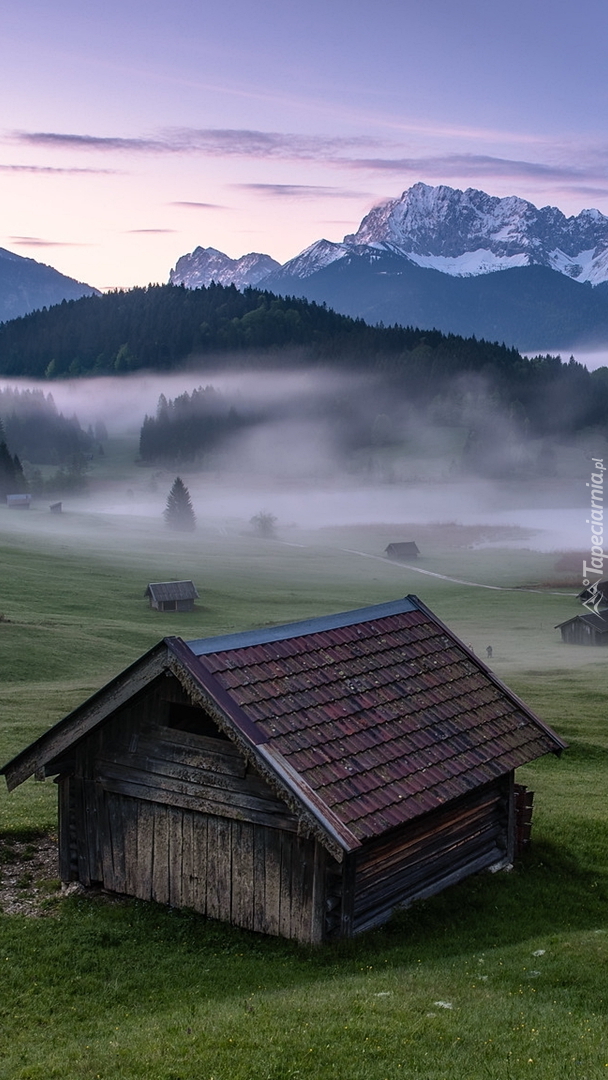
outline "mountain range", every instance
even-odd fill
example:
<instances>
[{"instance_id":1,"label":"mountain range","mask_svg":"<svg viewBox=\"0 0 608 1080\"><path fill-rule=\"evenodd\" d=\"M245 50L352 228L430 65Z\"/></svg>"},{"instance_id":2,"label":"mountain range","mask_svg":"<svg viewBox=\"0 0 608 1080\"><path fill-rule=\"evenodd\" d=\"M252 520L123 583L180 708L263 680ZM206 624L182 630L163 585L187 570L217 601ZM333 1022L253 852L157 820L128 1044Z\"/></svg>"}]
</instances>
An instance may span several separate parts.
<instances>
[{"instance_id":1,"label":"mountain range","mask_svg":"<svg viewBox=\"0 0 608 1080\"><path fill-rule=\"evenodd\" d=\"M60 303L64 300L77 299L83 296L100 295L97 289L68 277L51 267L32 259L20 256L0 247L0 322L5 321L25 315L32 311Z\"/></svg>"},{"instance_id":2,"label":"mountain range","mask_svg":"<svg viewBox=\"0 0 608 1080\"><path fill-rule=\"evenodd\" d=\"M557 207L538 208L520 197L497 198L470 187L466 191L417 183L403 194L370 210L356 231L338 243L321 239L281 266L267 255L254 252L235 260L214 249L200 247L179 259L169 281L193 289L213 282L261 287L282 295L293 295L328 304L340 313L364 318L368 321L437 328L445 332L486 337L527 349L563 348L608 342L608 217L593 208L567 218Z\"/></svg>"}]
</instances>

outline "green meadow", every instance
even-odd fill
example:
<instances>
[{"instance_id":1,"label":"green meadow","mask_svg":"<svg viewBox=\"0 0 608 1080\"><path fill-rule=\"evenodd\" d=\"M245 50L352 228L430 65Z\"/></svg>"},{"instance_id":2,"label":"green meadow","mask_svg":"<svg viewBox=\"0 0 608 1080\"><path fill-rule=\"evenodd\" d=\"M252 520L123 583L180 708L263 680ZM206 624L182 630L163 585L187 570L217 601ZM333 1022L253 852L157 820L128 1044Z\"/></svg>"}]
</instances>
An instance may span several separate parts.
<instances>
[{"instance_id":1,"label":"green meadow","mask_svg":"<svg viewBox=\"0 0 608 1080\"><path fill-rule=\"evenodd\" d=\"M0 914L0 1080L380 1080L572 1080L608 1077L608 815L606 804L608 713L604 651L562 645L554 625L577 613L577 574L556 571L557 555L499 546L509 535L449 525L397 531L394 525L278 530L277 539L258 539L240 522L219 529L201 518L195 534L172 534L160 520L96 513L85 503L58 517L39 507L21 515L0 509L0 758L3 763L166 634L190 638L285 622L416 594L484 658L491 643L493 670L570 743L569 751L522 768L519 778L536 792L532 848L511 872L482 874L394 916L386 926L351 941L315 950L231 928L189 913L104 895L62 897L56 881L45 881L41 915ZM23 888L28 889L27 851L56 827L55 784L30 780L10 796L0 788L0 875L16 843L25 841ZM161 614L150 610L143 594L148 581L193 578L201 596L192 614ZM415 571L381 558L388 542L413 537L423 552Z\"/></svg>"}]
</instances>

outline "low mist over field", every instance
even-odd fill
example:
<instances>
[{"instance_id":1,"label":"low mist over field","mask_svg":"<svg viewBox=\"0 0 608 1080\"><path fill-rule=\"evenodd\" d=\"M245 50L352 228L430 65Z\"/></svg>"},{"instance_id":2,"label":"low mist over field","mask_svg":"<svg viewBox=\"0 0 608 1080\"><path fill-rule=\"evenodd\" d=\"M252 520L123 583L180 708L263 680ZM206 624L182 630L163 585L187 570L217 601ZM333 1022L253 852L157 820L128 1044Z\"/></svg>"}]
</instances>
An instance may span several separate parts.
<instances>
[{"instance_id":1,"label":"low mist over field","mask_svg":"<svg viewBox=\"0 0 608 1080\"><path fill-rule=\"evenodd\" d=\"M211 385L219 392L237 400L242 406L243 400L251 405L265 404L272 407L298 398L320 400L341 389L357 390L360 381L350 375L347 381L331 371L257 372L227 372L221 368L210 372L207 366L204 372L188 371L160 374L154 373L65 380L37 381L15 379L3 380L0 387L5 386L42 390L46 394L51 394L59 409L66 414L76 413L83 427L102 419L106 423L111 434L138 436L144 416L155 413L160 394L173 398L196 387Z\"/></svg>"},{"instance_id":2,"label":"low mist over field","mask_svg":"<svg viewBox=\"0 0 608 1080\"><path fill-rule=\"evenodd\" d=\"M31 384L14 380L5 385L51 394L59 412L76 415L83 429L104 425L109 436L106 446L88 455L86 466L87 495L64 497L64 511L156 521L160 529L168 490L175 475L180 475L188 486L200 528L242 530L261 509L276 517L277 537L297 543L296 529L379 523L407 524L447 522L521 527L525 532L508 542L544 550L581 548L585 543L585 479L590 469L590 457L601 456L605 442L597 430L563 441L536 438L516 412L500 409L483 378L458 378L422 411L403 394L397 397L381 376L347 375L328 369L279 371L195 373L127 376ZM146 415L153 424L162 394L170 407L199 388L212 401L214 414L236 417L228 431L203 450L189 456L160 451L154 460L139 459L139 435ZM10 515L12 528L35 527L33 520ZM64 513L52 529L69 530L71 517ZM48 511L44 497L32 504Z\"/></svg>"}]
</instances>

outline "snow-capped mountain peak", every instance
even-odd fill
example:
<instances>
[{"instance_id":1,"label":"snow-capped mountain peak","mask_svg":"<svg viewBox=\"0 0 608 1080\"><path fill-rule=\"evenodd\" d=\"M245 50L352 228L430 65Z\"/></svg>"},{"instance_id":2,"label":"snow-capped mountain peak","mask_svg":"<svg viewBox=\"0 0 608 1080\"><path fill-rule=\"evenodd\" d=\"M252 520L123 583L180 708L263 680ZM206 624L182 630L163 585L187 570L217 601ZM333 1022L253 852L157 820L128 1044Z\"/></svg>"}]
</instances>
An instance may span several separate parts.
<instances>
[{"instance_id":1,"label":"snow-capped mountain peak","mask_svg":"<svg viewBox=\"0 0 608 1080\"><path fill-rule=\"evenodd\" d=\"M234 284L239 288L257 285L272 272L280 268L280 264L268 255L259 253L250 253L237 259L233 259L212 247L205 248L197 247L192 253L182 256L170 274L169 280L171 284L182 284L189 288L199 288L215 282L223 285Z\"/></svg>"},{"instance_id":2,"label":"snow-capped mountain peak","mask_svg":"<svg viewBox=\"0 0 608 1080\"><path fill-rule=\"evenodd\" d=\"M349 249L347 245L329 241L325 239L321 239L302 251L299 255L285 263L280 269L278 277L291 277L306 278L348 254Z\"/></svg>"},{"instance_id":3,"label":"snow-capped mountain peak","mask_svg":"<svg viewBox=\"0 0 608 1080\"><path fill-rule=\"evenodd\" d=\"M344 245L368 245L388 248L418 264L458 276L480 274L522 265L544 265L582 281L597 283L607 278L606 254L608 250L608 219L599 210L584 210L578 216L568 218L555 207L536 208L532 203L515 196L499 198L473 188L462 191L442 185L434 187L419 182L396 198L376 207L365 217L356 233L345 236Z\"/></svg>"}]
</instances>

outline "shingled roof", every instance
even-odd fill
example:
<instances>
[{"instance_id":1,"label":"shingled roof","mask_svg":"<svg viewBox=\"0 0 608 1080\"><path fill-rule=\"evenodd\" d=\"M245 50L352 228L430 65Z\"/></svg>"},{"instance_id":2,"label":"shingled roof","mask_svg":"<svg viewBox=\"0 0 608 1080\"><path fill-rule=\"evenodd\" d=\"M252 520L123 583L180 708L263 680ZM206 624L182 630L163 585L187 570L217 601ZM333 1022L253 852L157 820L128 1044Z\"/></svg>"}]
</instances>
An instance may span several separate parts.
<instances>
[{"instance_id":1,"label":"shingled roof","mask_svg":"<svg viewBox=\"0 0 608 1080\"><path fill-rule=\"evenodd\" d=\"M173 672L200 703L210 709L220 725L281 788L345 850L354 850L367 840L441 806L548 752L559 752L567 745L520 701L417 597L411 596L398 601L283 626L190 642L168 638L4 768L10 787L55 756L59 748L52 732L62 730L61 744L69 744L70 721L82 738L83 728L103 721L96 702L111 699L113 709L128 687L130 671L143 680L143 663L161 665Z\"/></svg>"},{"instance_id":2,"label":"shingled roof","mask_svg":"<svg viewBox=\"0 0 608 1080\"><path fill-rule=\"evenodd\" d=\"M196 587L191 580L186 580L182 581L175 581L155 583L149 583L144 594L145 597L150 597L156 602L167 602L185 600L193 600L199 597Z\"/></svg>"},{"instance_id":3,"label":"shingled roof","mask_svg":"<svg viewBox=\"0 0 608 1080\"><path fill-rule=\"evenodd\" d=\"M489 671L415 596L402 600L255 634L189 642L189 649L267 744L278 751L291 767L361 842L430 810L548 752L562 750L565 744Z\"/></svg>"}]
</instances>

